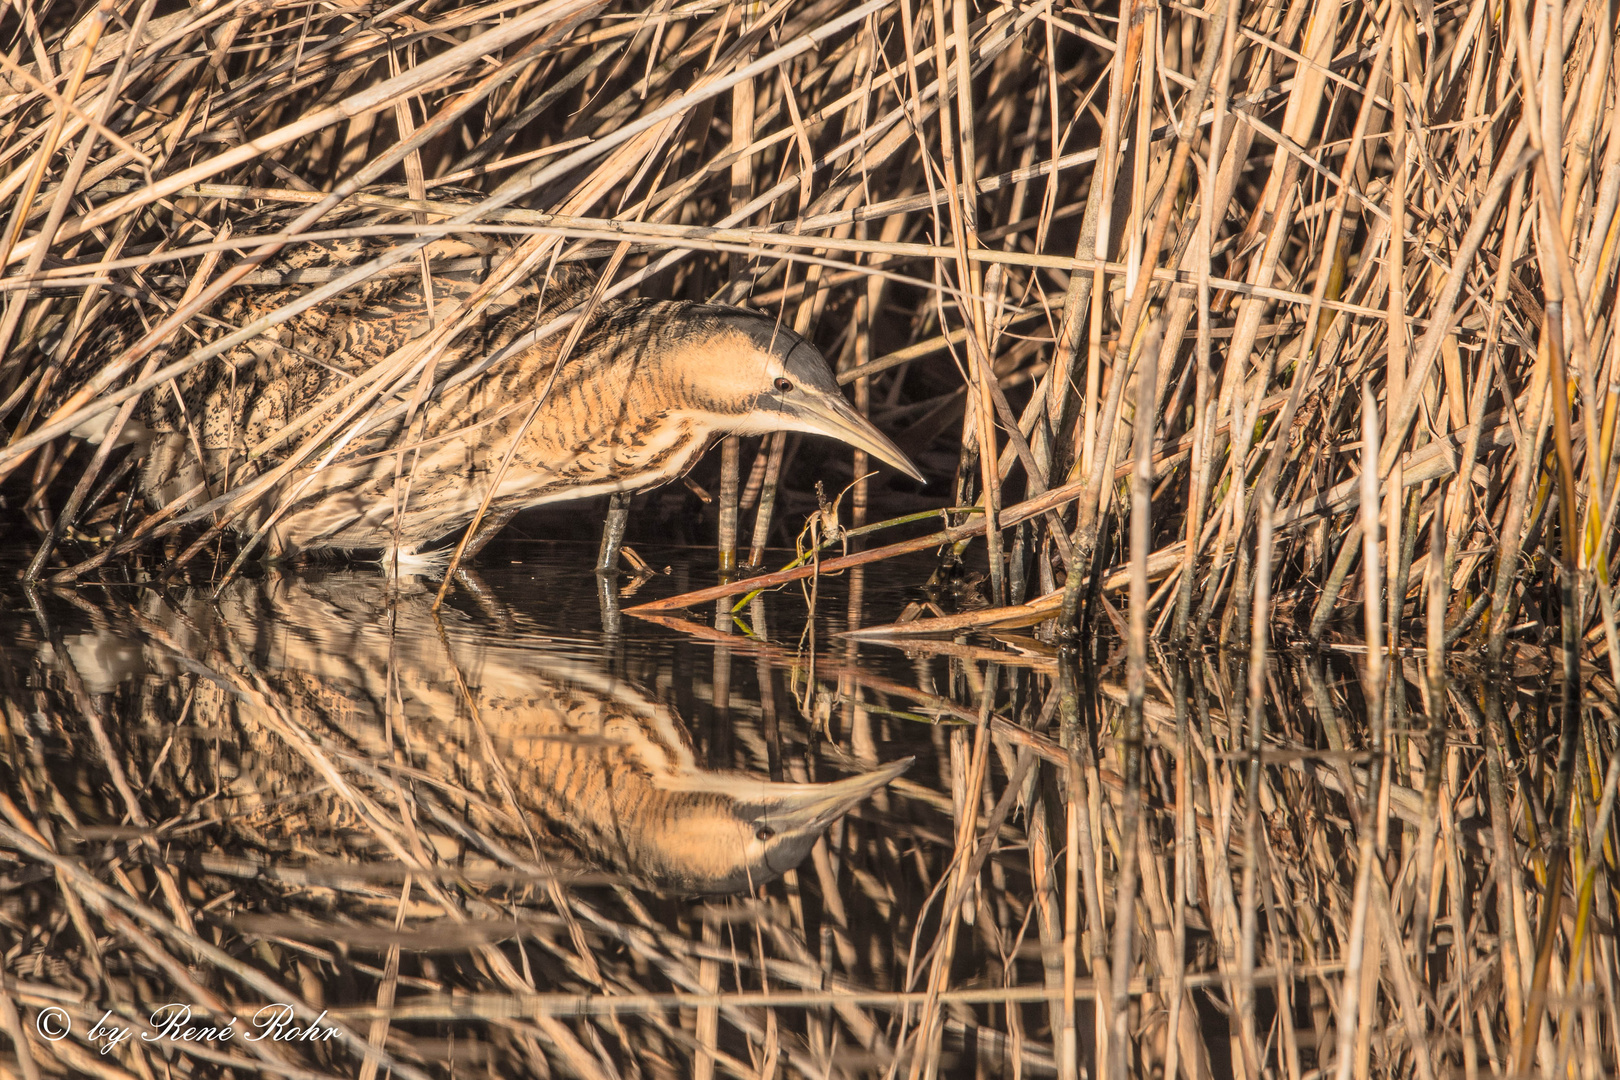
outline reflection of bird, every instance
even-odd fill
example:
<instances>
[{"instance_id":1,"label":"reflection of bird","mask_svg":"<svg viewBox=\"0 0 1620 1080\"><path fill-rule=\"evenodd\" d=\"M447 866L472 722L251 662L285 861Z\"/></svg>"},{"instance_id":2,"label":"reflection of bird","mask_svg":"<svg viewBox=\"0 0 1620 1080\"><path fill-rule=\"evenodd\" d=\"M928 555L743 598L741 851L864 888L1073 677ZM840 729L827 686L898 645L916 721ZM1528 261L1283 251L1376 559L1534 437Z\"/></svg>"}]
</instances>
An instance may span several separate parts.
<instances>
[{"instance_id":1,"label":"reflection of bird","mask_svg":"<svg viewBox=\"0 0 1620 1080\"><path fill-rule=\"evenodd\" d=\"M155 603L150 608L164 646L133 647L151 628L69 637L66 650L92 691L107 692L136 669L203 673L191 698L191 716L209 739L238 745L242 772L236 793L266 810L243 820L249 837L279 826L303 842L340 825L347 804L330 796L332 776L316 765L311 745L341 765L341 784L364 792L386 771L404 775L413 803L452 807L474 827L521 839L525 820L591 862L641 883L678 892L736 892L771 880L802 862L824 829L906 769L909 757L863 775L823 784L775 783L744 772L703 769L694 758L685 729L671 709L580 660L513 644L509 635L489 641L463 624L446 623L442 638L430 610L432 593L407 583L396 592L390 617L388 583L375 575L343 572L312 581L274 576L261 583L234 581L214 605L200 598L179 612ZM326 799L327 812L288 816L286 797Z\"/></svg>"},{"instance_id":2,"label":"reflection of bird","mask_svg":"<svg viewBox=\"0 0 1620 1080\"><path fill-rule=\"evenodd\" d=\"M682 476L718 436L794 430L838 438L921 480L919 472L889 440L847 404L817 348L763 314L738 308L672 301L605 301L587 308L586 325L558 371L565 331L526 344L525 335L588 300L584 276L564 269L499 293L474 326L457 336L434 361L433 388L411 423L406 418L421 375L407 363L388 373L381 402L341 428L302 466L247 502L238 527L255 530L280 508L269 537L272 555L313 548L394 549L406 556L472 522L498 472L501 478L484 519L488 536L518 510L550 502L648 489ZM376 380L386 360L455 313L456 303L472 296L509 248L483 235L438 239L425 249L433 289L430 304L415 260L306 311L158 391L126 438L150 443L142 487L164 505L205 483L209 498L245 484L281 463L290 450ZM208 340L271 313L316 283L379 253L375 239L304 243L270 273L279 287L240 290L194 327ZM354 225L400 220L400 215L374 214ZM282 429L297 422L295 434L277 441ZM195 347L187 336L175 348Z\"/></svg>"}]
</instances>

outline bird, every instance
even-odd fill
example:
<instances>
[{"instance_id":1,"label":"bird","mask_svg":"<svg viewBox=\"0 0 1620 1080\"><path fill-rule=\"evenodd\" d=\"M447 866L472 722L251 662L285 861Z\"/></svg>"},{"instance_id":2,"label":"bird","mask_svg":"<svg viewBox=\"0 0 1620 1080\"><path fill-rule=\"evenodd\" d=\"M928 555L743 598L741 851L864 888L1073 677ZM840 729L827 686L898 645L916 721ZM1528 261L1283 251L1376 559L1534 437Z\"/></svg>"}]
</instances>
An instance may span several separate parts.
<instances>
[{"instance_id":1,"label":"bird","mask_svg":"<svg viewBox=\"0 0 1620 1080\"><path fill-rule=\"evenodd\" d=\"M243 535L264 532L272 559L320 549L378 552L395 566L432 558L431 549L482 515L474 551L519 510L566 500L613 495L620 536L628 495L681 478L721 436L795 431L835 438L923 482L923 475L889 439L845 401L825 358L812 343L764 312L729 305L651 298L597 300L591 274L563 262L499 288L476 320L433 357L427 393L420 364L385 366L475 295L515 247L507 238L472 231L436 237L413 259L297 314L150 393L119 438L143 448L140 488L155 509L225 510ZM249 277L169 345L165 363L273 312L311 287L376 255L394 237L367 234L306 241ZM332 231L410 221L404 211L372 208L333 220ZM584 325L534 340L531 332L577 310ZM138 330L121 326L122 340L96 340L84 353L103 358ZM376 397L335 427L344 406L367 392ZM304 438L312 440L301 463L287 464ZM249 227L274 230L275 217ZM447 214L462 204L435 202Z\"/></svg>"},{"instance_id":2,"label":"bird","mask_svg":"<svg viewBox=\"0 0 1620 1080\"><path fill-rule=\"evenodd\" d=\"M183 696L198 745L229 747L230 771L190 795L225 800L221 827L239 823L241 846L255 848L283 837L305 852L333 843L367 844L368 828L354 819L355 805L398 805L401 783L434 850L453 853L468 835L500 836L523 852L536 834L546 848L641 887L685 895L746 893L799 866L826 829L903 773L914 760L908 756L829 783L780 782L746 769L706 768L698 762L685 723L672 707L596 664L585 641L522 623L501 634L469 619L435 618L432 587L414 577L393 582L373 572L349 569L235 579L215 598L210 589L147 595L141 611L94 606L89 631L65 634L61 650L40 648L47 664L70 664L92 695L129 695L128 724L150 724L154 747L172 731L172 715L141 716L141 709L172 707ZM181 695L142 693L157 680L195 680ZM177 760L173 774L189 784L193 767ZM186 797L158 784L159 799Z\"/></svg>"}]
</instances>

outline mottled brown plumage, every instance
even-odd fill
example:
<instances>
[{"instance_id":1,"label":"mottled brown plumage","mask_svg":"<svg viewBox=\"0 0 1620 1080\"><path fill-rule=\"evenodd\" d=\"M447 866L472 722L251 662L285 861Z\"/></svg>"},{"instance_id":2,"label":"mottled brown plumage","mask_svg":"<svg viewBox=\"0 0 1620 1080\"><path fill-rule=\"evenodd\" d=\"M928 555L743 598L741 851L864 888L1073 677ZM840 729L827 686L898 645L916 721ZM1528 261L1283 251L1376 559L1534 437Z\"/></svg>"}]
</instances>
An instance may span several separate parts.
<instances>
[{"instance_id":1,"label":"mottled brown plumage","mask_svg":"<svg viewBox=\"0 0 1620 1080\"><path fill-rule=\"evenodd\" d=\"M350 571L313 578L276 575L232 582L217 598L205 590L185 597L150 594L144 613L94 612L95 631L67 636L63 645L79 676L95 693L114 693L143 677L197 677L188 692L190 733L174 753L189 755L192 744L227 747L234 772L205 793L215 814L251 835L286 838L301 850L316 833L351 832L361 844L371 829L355 809L367 799L392 808L401 796L386 777L397 776L427 828L438 813L451 813L463 828L505 837L514 851L528 850L528 828L594 866L659 889L709 893L747 891L799 865L826 828L905 770L910 758L828 784L779 783L749 772L705 768L697 761L681 719L665 704L577 657L578 643L557 641L555 654L539 651L532 633L521 646L432 611L433 590L409 582L394 588L377 574ZM172 736L167 721L153 717L152 745ZM118 711L131 725L144 722L134 705ZM459 843L441 835L441 852Z\"/></svg>"},{"instance_id":2,"label":"mottled brown plumage","mask_svg":"<svg viewBox=\"0 0 1620 1080\"><path fill-rule=\"evenodd\" d=\"M567 334L557 331L535 344L527 336L588 299L590 280L578 271L559 270L506 289L433 360L433 387L408 425L408 405L420 382L404 363L377 371L468 299L510 250L505 243L471 234L437 239L425 249L432 271L432 320L417 259L311 308L194 371L150 398L127 437L149 444L141 485L161 505L189 495L191 505L249 485L335 416L363 385L383 384L386 394L265 492L241 500L239 528L253 530L275 517L269 540L274 554L313 548L391 549L408 554L469 524L510 452L486 519L500 523L518 509L554 501L646 489L683 475L717 436L797 429L837 437L917 476L903 454L844 402L826 362L812 345L763 314L738 308L659 300L606 300L595 306L560 371L556 364ZM238 290L199 323L197 334L211 340L285 305L316 283L379 253L387 238L302 243L264 273L284 284ZM296 437L272 441L287 425L303 419ZM189 335L170 346L176 357L196 345Z\"/></svg>"}]
</instances>

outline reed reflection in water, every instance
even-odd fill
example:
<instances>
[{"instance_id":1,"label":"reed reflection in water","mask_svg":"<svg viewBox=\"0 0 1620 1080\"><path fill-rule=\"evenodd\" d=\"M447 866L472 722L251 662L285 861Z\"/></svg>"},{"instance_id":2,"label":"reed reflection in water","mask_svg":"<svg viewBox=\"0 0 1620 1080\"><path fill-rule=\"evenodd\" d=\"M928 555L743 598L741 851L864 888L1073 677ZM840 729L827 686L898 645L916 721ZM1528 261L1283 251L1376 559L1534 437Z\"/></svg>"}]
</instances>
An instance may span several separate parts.
<instances>
[{"instance_id":1,"label":"reed reflection in water","mask_svg":"<svg viewBox=\"0 0 1620 1080\"><path fill-rule=\"evenodd\" d=\"M88 692L108 695L125 679L203 673L188 695L191 740L234 747L230 771L206 770L236 812L290 837L329 831L362 834L388 813L380 805L402 776L464 807L465 828L518 843L563 842L585 862L638 885L685 894L749 891L798 866L827 827L911 765L909 757L843 780L819 784L779 782L741 771L702 768L694 758L689 733L670 707L586 659L509 645L431 612L434 591L413 578L392 590L378 574L360 572L313 579L275 576L263 582L235 581L217 599L195 593L175 607L152 596L145 610L107 618L92 632L64 635L61 643ZM156 726L166 723L151 696L133 719ZM177 758L177 776L191 771ZM385 842L372 855L388 858Z\"/></svg>"},{"instance_id":2,"label":"reed reflection in water","mask_svg":"<svg viewBox=\"0 0 1620 1080\"><path fill-rule=\"evenodd\" d=\"M1615 744L1613 688L1591 672L1576 844L1587 887L1540 968L1538 860L1549 835L1559 698L1535 652L1493 679L1458 669L1438 699L1413 658L1393 664L1386 755L1373 770L1356 655L1286 655L1267 671L1256 743L1241 664L1222 654L1156 661L1140 728L1127 724L1119 645L1099 638L1076 664L1025 632L888 646L833 637L845 625L892 620L902 597L877 578L856 574L822 583L814 674L800 642L801 596L767 596L730 629L723 618L622 623L617 640L601 636L589 585L573 586L559 568L538 582L490 571L489 605L429 615L430 593L404 588L391 605L378 574L270 577L209 594L90 590L45 596L0 618L4 799L0 806L0 929L9 997L33 1059L73 1073L110 1061L138 1075L165 1054L196 1072L299 1068L334 1075L816 1076L1097 1074L1303 1077L1351 1055L1373 1076L1505 1068L1536 993L1546 1019L1531 1058L1601 1076L1612 1037L1612 872L1601 857ZM84 1035L106 1010L134 1025L171 1000L220 1017L278 1000L339 1026L343 1037L309 1046L126 1040L104 1058ZM1335 1026L1358 931L1363 1022L1347 1033ZM70 1011L76 1035L46 1044L25 1026L51 1005ZM1352 926L1362 833L1375 853L1365 927ZM757 816L772 799L804 827Z\"/></svg>"}]
</instances>

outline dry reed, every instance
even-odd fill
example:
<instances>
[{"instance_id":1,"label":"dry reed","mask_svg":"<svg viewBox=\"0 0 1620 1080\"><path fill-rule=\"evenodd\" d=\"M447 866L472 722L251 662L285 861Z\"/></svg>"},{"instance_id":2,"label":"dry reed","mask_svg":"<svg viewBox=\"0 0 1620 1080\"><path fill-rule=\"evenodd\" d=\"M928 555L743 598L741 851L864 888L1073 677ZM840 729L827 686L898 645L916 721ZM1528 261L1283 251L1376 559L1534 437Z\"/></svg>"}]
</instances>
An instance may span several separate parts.
<instances>
[{"instance_id":1,"label":"dry reed","mask_svg":"<svg viewBox=\"0 0 1620 1080\"><path fill-rule=\"evenodd\" d=\"M378 1007L344 1011L353 1059L188 1058L199 1071L414 1070L432 1054L381 1059L392 1017L489 1020L506 1066L610 1076L629 1012L662 1048L627 1074L860 1074L834 1047L894 1055L868 1071L933 1076L947 1035L977 1068L1125 1075L1607 1074L1620 1057L1614 933L1617 632L1612 568L1620 490L1620 337L1614 324L1620 222L1620 43L1612 4L1137 4L1117 6L929 1L351 3L14 3L0 18L0 203L11 207L0 237L0 497L34 581L76 582L123 567L163 579L222 549L230 505L147 507L126 450L75 438L94 425L119 428L185 371L374 273L407 272L428 237L481 228L520 240L501 273L529 273L549 259L607 261L606 290L758 303L818 340L859 402L937 477L938 531L818 562L822 574L945 545L987 574L982 603L877 630L851 619L864 638L1044 627L1027 645L1046 666L960 655L942 752L953 784L930 912L901 920L917 940L873 946L898 975L882 992L847 981L850 940L783 961L806 917L774 907L746 946L712 914L667 930L634 905L610 917L556 896L561 996L544 996L491 945L467 995L421 978L405 1000L396 945L377 969ZM27 1077L114 1069L72 1042L42 1043L27 1026L44 1006L116 998L98 943L141 951L148 977L202 1005L289 989L314 946L265 935L257 969L191 925L236 872L212 863L204 900L182 892L121 773L119 812L142 830L95 865L62 843L59 792L22 757L8 765L0 873L41 905L27 917L7 908L0 1068ZM188 330L226 290L267 283L281 254L354 204L415 211L389 253L204 346ZM794 445L775 435L757 449L728 442L717 487L721 568L762 564L774 521L815 507L783 479ZM270 437L291 472L402 406L474 304L346 390L335 416ZM930 709L860 681L853 637L816 659L850 709ZM609 938L665 980L604 993L590 955ZM1123 702L1083 685L1116 625L1129 645ZM810 567L646 603L644 615L720 600L813 573ZM863 478L849 494L855 526L920 505ZM48 977L32 919L78 934L68 977ZM412 890L330 887L351 901L402 919ZM1279 643L1362 650L1361 686L1323 653L1277 661ZM8 686L9 757L26 749L28 688ZM1033 989L998 927L1039 938ZM286 909L307 910L314 886L270 876ZM898 899L862 879L863 915L883 919ZM116 355L94 351L111 323L141 327ZM1490 674L1460 681L1445 659L1473 653ZM139 1045L120 1067L151 1076L163 1066ZM818 862L818 904L850 890ZM731 652L713 673L715 707L725 711ZM90 724L99 761L129 753ZM256 235L251 219L269 210L282 231ZM81 695L63 713L102 715Z\"/></svg>"}]
</instances>

